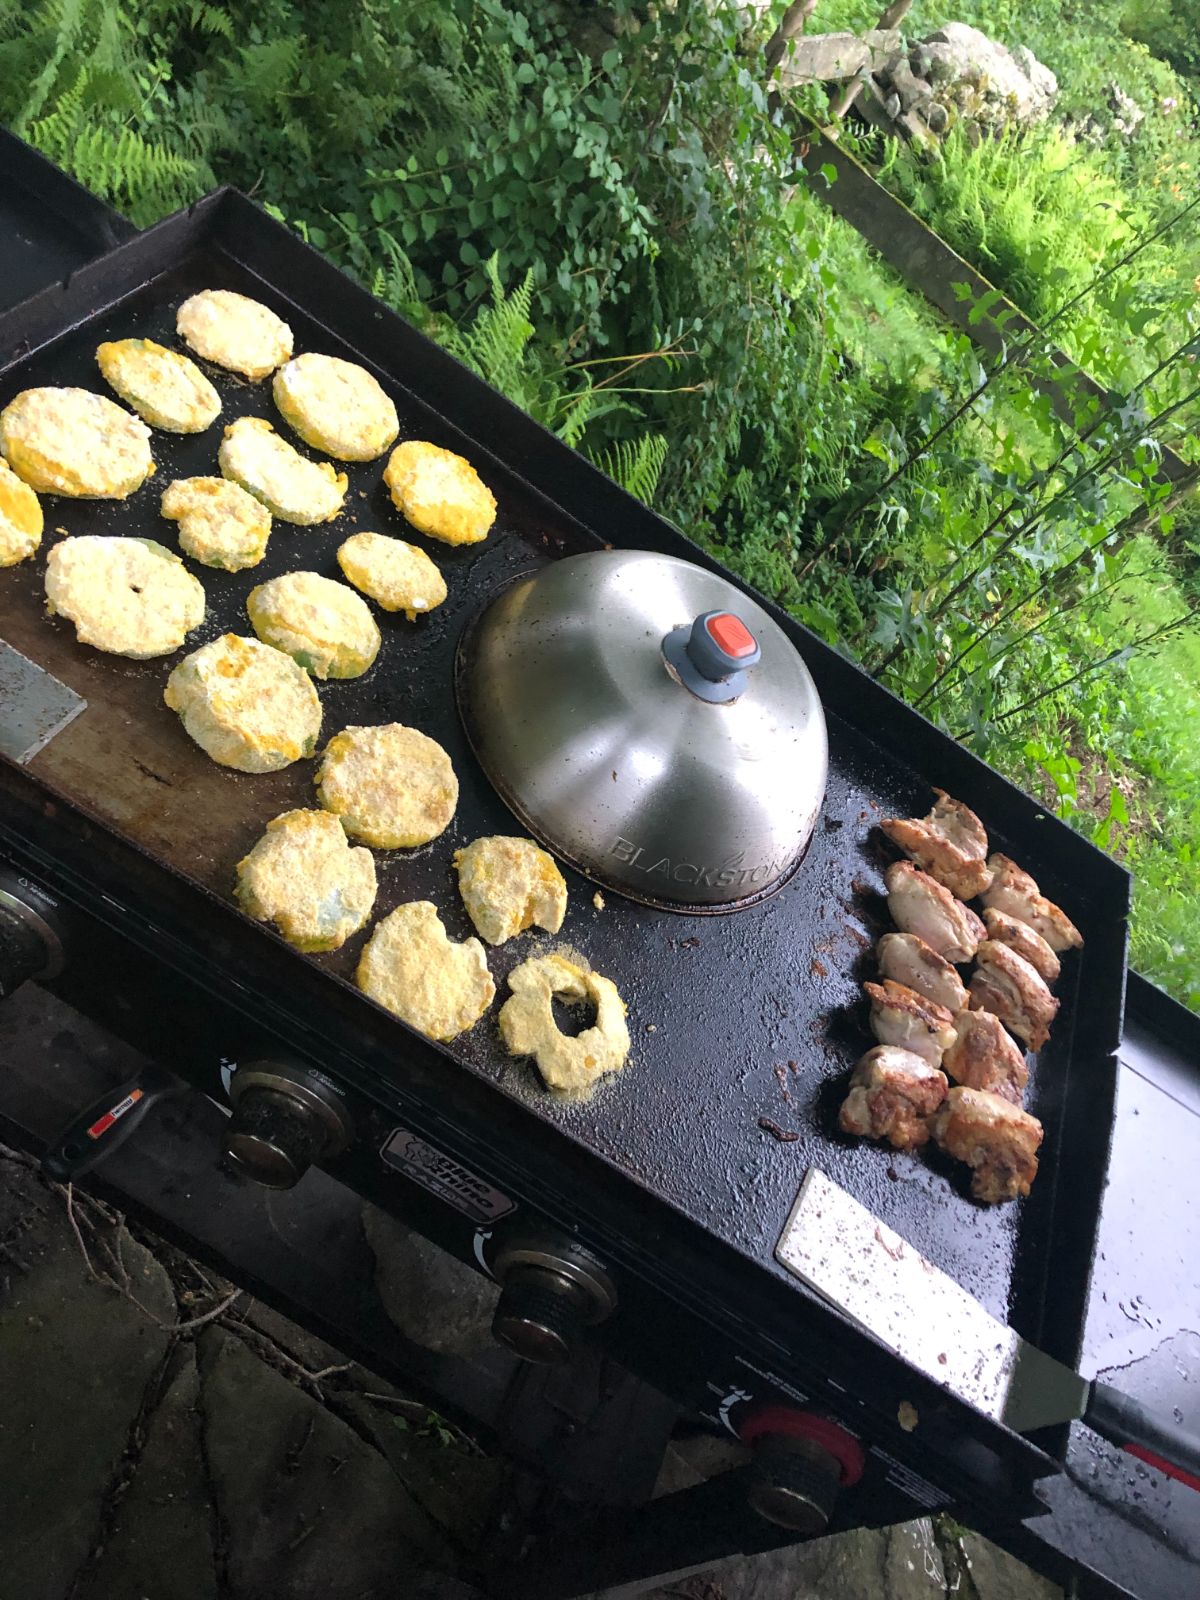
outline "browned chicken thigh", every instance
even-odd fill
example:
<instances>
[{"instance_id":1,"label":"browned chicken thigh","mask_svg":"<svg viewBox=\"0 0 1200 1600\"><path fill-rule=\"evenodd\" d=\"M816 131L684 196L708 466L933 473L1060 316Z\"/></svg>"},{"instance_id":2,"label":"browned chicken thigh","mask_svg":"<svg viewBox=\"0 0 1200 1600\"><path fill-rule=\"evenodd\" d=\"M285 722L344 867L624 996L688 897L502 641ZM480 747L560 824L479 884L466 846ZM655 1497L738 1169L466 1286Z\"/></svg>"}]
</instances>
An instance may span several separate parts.
<instances>
[{"instance_id":1,"label":"browned chicken thigh","mask_svg":"<svg viewBox=\"0 0 1200 1600\"><path fill-rule=\"evenodd\" d=\"M992 880L986 861L988 845L987 835L978 817L967 807L940 789L935 789L938 799L926 818L887 818L880 825L891 840L936 881L965 901L981 893Z\"/></svg>"},{"instance_id":2,"label":"browned chicken thigh","mask_svg":"<svg viewBox=\"0 0 1200 1600\"><path fill-rule=\"evenodd\" d=\"M983 1203L996 1203L1028 1194L1038 1168L1037 1153L1044 1133L1039 1121L996 1094L957 1086L950 1090L931 1124L933 1138L942 1150L972 1167L971 1193Z\"/></svg>"},{"instance_id":3,"label":"browned chicken thigh","mask_svg":"<svg viewBox=\"0 0 1200 1600\"><path fill-rule=\"evenodd\" d=\"M891 865L885 875L890 915L902 931L914 934L949 962L964 962L970 959L987 932L982 921L947 889L905 860Z\"/></svg>"},{"instance_id":4,"label":"browned chicken thigh","mask_svg":"<svg viewBox=\"0 0 1200 1600\"><path fill-rule=\"evenodd\" d=\"M953 1015L950 1011L903 985L888 979L881 985L867 981L864 988L871 1002L870 1024L872 1031L881 1044L896 1046L920 1055L935 1067L939 1065L943 1052L955 1038Z\"/></svg>"},{"instance_id":5,"label":"browned chicken thigh","mask_svg":"<svg viewBox=\"0 0 1200 1600\"><path fill-rule=\"evenodd\" d=\"M839 1126L846 1133L889 1141L896 1149L907 1150L924 1144L929 1138L927 1119L943 1102L947 1089L946 1076L922 1057L904 1049L883 1045L872 1048L859 1060L852 1075L850 1091L839 1112Z\"/></svg>"},{"instance_id":6,"label":"browned chicken thigh","mask_svg":"<svg viewBox=\"0 0 1200 1600\"><path fill-rule=\"evenodd\" d=\"M967 990L954 966L913 933L888 933L880 939L877 950L881 975L905 986L955 1013L965 1008L968 1003Z\"/></svg>"},{"instance_id":7,"label":"browned chicken thigh","mask_svg":"<svg viewBox=\"0 0 1200 1600\"><path fill-rule=\"evenodd\" d=\"M954 1017L955 1039L945 1052L941 1065L946 1074L958 1084L974 1089L990 1091L1018 1106L1022 1104L1024 1090L1028 1081L1028 1070L1023 1053L996 1017L990 1012L964 1009Z\"/></svg>"},{"instance_id":8,"label":"browned chicken thigh","mask_svg":"<svg viewBox=\"0 0 1200 1600\"><path fill-rule=\"evenodd\" d=\"M976 953L977 966L970 983L970 1005L972 1009L991 1012L1013 1033L1033 1050L1039 1050L1049 1037L1050 1026L1060 1005L1035 969L1009 946L990 940L983 940Z\"/></svg>"},{"instance_id":9,"label":"browned chicken thigh","mask_svg":"<svg viewBox=\"0 0 1200 1600\"><path fill-rule=\"evenodd\" d=\"M987 907L983 913L989 939L1007 945L1030 964L1049 985L1058 979L1061 971L1061 963L1054 951L1034 928L993 907Z\"/></svg>"},{"instance_id":10,"label":"browned chicken thigh","mask_svg":"<svg viewBox=\"0 0 1200 1600\"><path fill-rule=\"evenodd\" d=\"M1033 928L1056 953L1082 946L1083 939L1077 928L1060 908L1042 895L1035 880L1007 856L995 852L987 863L993 874L992 883L983 896L985 906L1003 912Z\"/></svg>"}]
</instances>

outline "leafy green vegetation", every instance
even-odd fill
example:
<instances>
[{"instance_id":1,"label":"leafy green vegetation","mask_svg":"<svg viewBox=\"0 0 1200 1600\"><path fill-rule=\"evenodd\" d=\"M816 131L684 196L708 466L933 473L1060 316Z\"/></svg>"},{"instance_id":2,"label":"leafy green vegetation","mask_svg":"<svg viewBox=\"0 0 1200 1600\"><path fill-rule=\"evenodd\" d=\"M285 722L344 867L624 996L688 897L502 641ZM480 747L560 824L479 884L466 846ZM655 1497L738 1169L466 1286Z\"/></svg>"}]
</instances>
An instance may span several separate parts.
<instances>
[{"instance_id":1,"label":"leafy green vegetation","mask_svg":"<svg viewBox=\"0 0 1200 1600\"><path fill-rule=\"evenodd\" d=\"M1200 768L1183 715L1200 688L1200 646L1190 622L1200 538L1156 469L1162 442L1185 448L1200 376L1196 327L1200 240L1191 211L1197 148L1188 84L1125 32L1117 0L970 0L913 6L915 33L954 16L1031 48L1060 75L1065 120L1034 135L970 148L952 139L938 164L887 154L888 182L1111 386L1110 403L1063 420L1033 382L1052 357L1032 340L989 362L918 300L797 177L797 154L761 62L773 16L755 28L733 0L594 8L543 0L363 0L349 10L265 0L253 11L194 0L0 0L0 116L143 224L223 181L235 183L764 590L1132 864L1139 874L1136 959L1195 1005L1200 943L1186 912L1199 887ZM1147 112L1136 139L1087 124L1114 76ZM821 0L813 26L874 25L879 0ZM1146 0L1137 38L1159 27Z\"/></svg>"}]
</instances>

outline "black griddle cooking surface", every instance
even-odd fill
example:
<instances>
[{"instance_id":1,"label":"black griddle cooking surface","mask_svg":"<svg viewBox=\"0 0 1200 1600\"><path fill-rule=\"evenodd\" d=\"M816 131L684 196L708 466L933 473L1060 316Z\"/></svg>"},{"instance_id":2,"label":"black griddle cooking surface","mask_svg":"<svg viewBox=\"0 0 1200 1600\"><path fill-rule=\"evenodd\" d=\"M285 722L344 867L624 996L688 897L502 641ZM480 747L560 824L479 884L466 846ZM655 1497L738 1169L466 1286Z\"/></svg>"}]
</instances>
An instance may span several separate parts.
<instances>
[{"instance_id":1,"label":"black griddle cooking surface","mask_svg":"<svg viewBox=\"0 0 1200 1600\"><path fill-rule=\"evenodd\" d=\"M542 1089L532 1067L504 1056L491 1014L444 1053L459 1064L778 1277L771 1253L805 1171L815 1163L1020 1332L1067 1361L1076 1354L1108 1141L1124 967L1126 875L778 612L814 672L830 718L830 782L821 820L803 869L775 898L728 917L683 917L637 905L608 892L597 911L594 886L568 870L570 911L559 939L527 935L488 954L501 1001L512 965L557 943L577 947L627 999L634 1046L628 1067L585 1104L561 1104ZM259 297L291 322L297 346L365 361L397 401L403 438L425 437L468 454L497 495L501 512L486 545L458 551L418 537L392 509L380 483L383 461L352 466L345 515L317 529L276 523L265 562L234 576L188 562L207 589L208 618L178 655L140 664L76 646L70 624L43 616L41 558L0 574L3 636L86 697L90 708L30 763L34 777L212 893L227 899L236 863L273 815L313 801L311 761L259 778L215 767L160 702L163 682L183 653L227 630L249 633L243 602L254 583L299 567L337 577L336 546L357 528L394 533L426 548L447 576L448 602L417 624L379 614L384 649L363 679L320 685L325 739L344 725L403 720L443 742L461 779L461 804L448 832L418 852L379 853L379 916L406 899L432 898L454 938L472 933L450 871L453 851L480 834L518 831L473 760L453 705L453 656L463 625L491 592L542 561L609 542L711 561L625 496L241 199L225 193L158 227L0 323L0 404L31 384L79 384L105 392L92 356L100 339L137 335L174 345L174 308L197 288L232 287ZM873 828L879 815L927 809L930 783L942 783L980 811L997 847L1011 850L1088 935L1086 950L1065 960L1058 1025L1032 1076L1028 1106L1046 1125L1042 1174L1028 1202L984 1210L967 1198L963 1170L935 1156L906 1156L839 1137L834 1122L849 1068L870 1042L858 984L872 973L870 946L887 925L881 873L891 855ZM158 497L172 477L215 472L220 424L198 438L153 433L158 473L131 500L116 504L45 497L47 531L147 535L175 548L174 526L158 517ZM213 370L228 421L239 414L269 416L294 443L262 386ZM366 934L329 957L290 955L300 1008L312 964L349 980ZM276 936L232 912L248 963ZM394 1022L398 1082L406 1053L436 1050ZM529 487L544 454L557 465L542 477L555 501Z\"/></svg>"}]
</instances>

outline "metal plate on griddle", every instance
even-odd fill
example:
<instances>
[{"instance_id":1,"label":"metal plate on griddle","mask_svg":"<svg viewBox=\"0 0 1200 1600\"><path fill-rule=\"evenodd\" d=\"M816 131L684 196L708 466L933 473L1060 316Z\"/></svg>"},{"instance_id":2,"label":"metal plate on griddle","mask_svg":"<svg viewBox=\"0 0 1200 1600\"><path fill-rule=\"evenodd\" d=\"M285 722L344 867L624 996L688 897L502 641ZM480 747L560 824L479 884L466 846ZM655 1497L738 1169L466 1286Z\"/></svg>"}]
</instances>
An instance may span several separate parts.
<instances>
[{"instance_id":1,"label":"metal plate on griddle","mask_svg":"<svg viewBox=\"0 0 1200 1600\"><path fill-rule=\"evenodd\" d=\"M570 911L561 936L615 981L628 1002L634 1045L629 1067L587 1103L561 1104L542 1089L532 1066L505 1057L490 1019L441 1051L395 1025L397 1062L418 1049L445 1059L447 1104L453 1115L452 1059L787 1284L771 1253L804 1171L816 1163L997 1315L1065 1359L1073 1359L1109 1131L1111 1078L1124 967L1126 876L889 696L777 611L814 673L830 720L831 768L824 812L802 871L773 899L728 918L691 920L607 895L604 910L593 908L593 886L569 871ZM384 647L362 679L319 685L326 737L345 725L403 720L434 736L447 747L462 783L458 813L445 835L420 851L379 854L379 915L405 900L432 898L455 939L471 933L450 868L453 851L480 834L516 832L513 820L477 770L454 710L452 660L465 618L512 576L558 555L614 542L707 560L672 529L635 504L237 196L222 196L160 226L83 273L61 300L45 297L0 322L0 350L45 345L0 371L0 403L32 382L100 385L92 354L100 339L136 335L174 344L174 308L200 287L230 287L261 298L293 324L297 350L323 350L368 364L399 405L402 437L426 437L467 454L498 496L499 520L484 546L455 550L418 537L395 513L381 483L382 462L350 467L346 512L333 524L307 529L277 523L263 565L232 576L198 566L210 612L188 649L229 629L246 632L245 595L261 580L299 566L337 577L336 547L357 528L389 532L424 546L447 576L448 602L415 623L380 614ZM874 826L878 816L928 807L931 781L947 785L982 813L996 844L1024 862L1087 932L1088 946L1064 964L1060 1018L1031 1082L1030 1109L1046 1123L1042 1177L1023 1205L980 1209L968 1199L961 1171L937 1156L900 1155L842 1138L835 1121L850 1065L869 1043L859 985L871 972L870 946L887 925L881 873L891 855ZM8 638L89 700L90 709L30 764L39 779L227 903L235 865L274 814L313 803L312 762L256 778L215 767L161 705L162 684L178 656L139 663L77 646L68 623L44 616L41 559L0 574L0 609ZM171 477L214 471L219 428L195 438L155 433L156 476L124 504L47 499L47 523L75 533L137 533L175 543L157 503ZM229 418L274 415L268 389L213 372ZM488 953L500 995L511 967L550 942L530 934ZM309 964L351 979L363 935L339 953L292 959L300 988ZM243 974L271 934L237 918ZM559 503L531 487L529 476L551 485Z\"/></svg>"},{"instance_id":2,"label":"metal plate on griddle","mask_svg":"<svg viewBox=\"0 0 1200 1600\"><path fill-rule=\"evenodd\" d=\"M20 764L28 762L63 728L86 708L86 700L0 638L0 753Z\"/></svg>"}]
</instances>

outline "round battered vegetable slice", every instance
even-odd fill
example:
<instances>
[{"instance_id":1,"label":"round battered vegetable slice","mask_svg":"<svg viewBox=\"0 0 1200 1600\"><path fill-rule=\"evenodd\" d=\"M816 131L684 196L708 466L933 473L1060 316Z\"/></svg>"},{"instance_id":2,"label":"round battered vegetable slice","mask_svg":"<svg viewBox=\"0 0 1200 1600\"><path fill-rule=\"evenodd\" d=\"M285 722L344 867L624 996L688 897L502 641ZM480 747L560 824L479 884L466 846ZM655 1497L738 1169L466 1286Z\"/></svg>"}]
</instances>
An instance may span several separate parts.
<instances>
[{"instance_id":1,"label":"round battered vegetable slice","mask_svg":"<svg viewBox=\"0 0 1200 1600\"><path fill-rule=\"evenodd\" d=\"M389 612L404 611L409 621L441 604L447 596L447 587L440 571L425 553L409 543L379 533L363 532L350 536L337 550L338 563L347 580Z\"/></svg>"},{"instance_id":2,"label":"round battered vegetable slice","mask_svg":"<svg viewBox=\"0 0 1200 1600\"><path fill-rule=\"evenodd\" d=\"M617 1071L624 1065L630 1046L625 1005L613 983L557 954L527 960L509 974L510 997L499 1012L499 1029L510 1055L533 1057L548 1088L575 1097L587 1095L602 1075ZM552 1001L556 996L567 1004L590 1002L597 1012L594 1024L572 1038L561 1033L554 1019Z\"/></svg>"},{"instance_id":3,"label":"round battered vegetable slice","mask_svg":"<svg viewBox=\"0 0 1200 1600\"><path fill-rule=\"evenodd\" d=\"M307 352L291 360L276 372L271 388L280 413L305 443L337 458L355 462L376 459L394 442L400 428L395 407L375 378L363 367L336 357Z\"/></svg>"},{"instance_id":4,"label":"round battered vegetable slice","mask_svg":"<svg viewBox=\"0 0 1200 1600\"><path fill-rule=\"evenodd\" d=\"M48 552L45 580L48 613L62 615L74 622L79 642L107 652L141 660L171 653L184 643L187 633L198 627L205 617L205 590L174 553L152 540L91 535L65 538Z\"/></svg>"},{"instance_id":5,"label":"round battered vegetable slice","mask_svg":"<svg viewBox=\"0 0 1200 1600\"><path fill-rule=\"evenodd\" d=\"M490 944L499 945L535 924L553 934L561 928L567 906L567 886L553 858L528 838L492 836L477 839L453 856L462 898L476 930Z\"/></svg>"},{"instance_id":6,"label":"round battered vegetable slice","mask_svg":"<svg viewBox=\"0 0 1200 1600\"><path fill-rule=\"evenodd\" d=\"M264 505L236 483L221 477L201 477L174 480L165 490L159 505L162 517L179 522L178 540L185 553L203 564L228 571L237 571L260 564L265 554L271 529L271 514Z\"/></svg>"},{"instance_id":7,"label":"round battered vegetable slice","mask_svg":"<svg viewBox=\"0 0 1200 1600\"><path fill-rule=\"evenodd\" d=\"M395 506L418 531L453 545L481 542L494 522L497 508L495 498L469 462L455 453L426 441L404 441L392 452L383 476Z\"/></svg>"},{"instance_id":8,"label":"round battered vegetable slice","mask_svg":"<svg viewBox=\"0 0 1200 1600\"><path fill-rule=\"evenodd\" d=\"M293 347L292 331L286 322L255 299L227 290L206 290L193 295L179 307L176 320L177 333L203 358L255 381L266 377L291 356Z\"/></svg>"},{"instance_id":9,"label":"round battered vegetable slice","mask_svg":"<svg viewBox=\"0 0 1200 1600\"><path fill-rule=\"evenodd\" d=\"M453 1039L476 1023L494 999L495 989L482 945L472 937L457 945L450 940L433 904L425 900L401 905L379 923L363 951L356 974L357 985L369 997L430 1038L444 1042Z\"/></svg>"},{"instance_id":10,"label":"round battered vegetable slice","mask_svg":"<svg viewBox=\"0 0 1200 1600\"><path fill-rule=\"evenodd\" d=\"M332 520L341 512L349 480L326 462L312 463L281 438L266 419L242 417L227 427L217 456L222 475L237 483L265 505L273 515L292 524L309 525Z\"/></svg>"},{"instance_id":11,"label":"round battered vegetable slice","mask_svg":"<svg viewBox=\"0 0 1200 1600\"><path fill-rule=\"evenodd\" d=\"M180 715L185 731L216 763L249 773L274 772L315 751L323 713L310 677L286 655L255 639L228 633L191 653L170 673L164 693L165 704Z\"/></svg>"},{"instance_id":12,"label":"round battered vegetable slice","mask_svg":"<svg viewBox=\"0 0 1200 1600\"><path fill-rule=\"evenodd\" d=\"M4 462L0 460L0 567L12 566L33 555L39 549L44 526L43 512L36 495Z\"/></svg>"},{"instance_id":13,"label":"round battered vegetable slice","mask_svg":"<svg viewBox=\"0 0 1200 1600\"><path fill-rule=\"evenodd\" d=\"M249 853L238 863L235 897L243 910L255 920L274 923L284 938L298 949L311 953L338 949L365 924L373 907L377 889L374 859L365 847L351 847L338 820L325 811L296 809L274 818Z\"/></svg>"},{"instance_id":14,"label":"round battered vegetable slice","mask_svg":"<svg viewBox=\"0 0 1200 1600\"><path fill-rule=\"evenodd\" d=\"M330 739L317 774L318 796L323 807L338 816L349 835L377 848L402 848L425 844L446 830L458 802L458 782L447 752L435 741L412 727L394 723L379 726L347 728Z\"/></svg>"},{"instance_id":15,"label":"round battered vegetable slice","mask_svg":"<svg viewBox=\"0 0 1200 1600\"><path fill-rule=\"evenodd\" d=\"M365 602L345 585L312 572L290 572L253 588L247 600L247 612L256 634L264 642L290 655L299 665L319 679L358 677L373 664L381 644L380 632Z\"/></svg>"},{"instance_id":16,"label":"round battered vegetable slice","mask_svg":"<svg viewBox=\"0 0 1200 1600\"><path fill-rule=\"evenodd\" d=\"M147 423L167 431L186 434L202 432L218 418L222 406L217 392L193 361L148 339L129 338L121 341L101 343L95 356L104 379Z\"/></svg>"},{"instance_id":17,"label":"round battered vegetable slice","mask_svg":"<svg viewBox=\"0 0 1200 1600\"><path fill-rule=\"evenodd\" d=\"M79 388L41 387L22 391L0 414L0 452L23 481L34 490L84 498L123 499L133 493L154 470L149 430L144 422L101 395Z\"/></svg>"}]
</instances>

